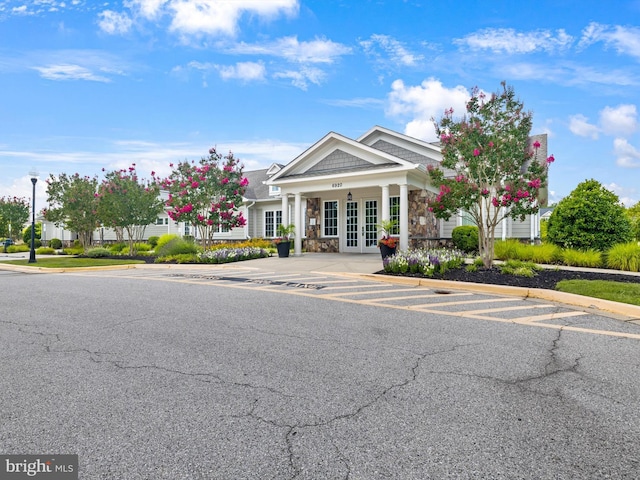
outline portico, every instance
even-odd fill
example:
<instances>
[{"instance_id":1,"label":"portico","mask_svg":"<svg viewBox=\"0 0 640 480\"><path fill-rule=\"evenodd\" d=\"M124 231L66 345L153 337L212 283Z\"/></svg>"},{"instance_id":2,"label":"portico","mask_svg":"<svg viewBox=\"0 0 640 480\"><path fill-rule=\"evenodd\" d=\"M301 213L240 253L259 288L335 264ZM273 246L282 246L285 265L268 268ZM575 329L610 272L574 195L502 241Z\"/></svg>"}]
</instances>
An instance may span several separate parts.
<instances>
[{"instance_id":1,"label":"portico","mask_svg":"<svg viewBox=\"0 0 640 480\"><path fill-rule=\"evenodd\" d=\"M410 236L420 233L420 226L429 223L437 227L434 217L426 211L426 195L438 192L428 183L427 164L439 164L441 157L440 150L437 146L379 127L375 127L355 141L332 131L266 181L268 185L280 187L282 206L282 223L295 225L294 255L300 255L302 251L302 237L305 237L307 251L358 253L377 253L378 225L382 220L396 220L400 249L409 248ZM410 221L410 196L422 199L412 213L413 217Z\"/></svg>"}]
</instances>

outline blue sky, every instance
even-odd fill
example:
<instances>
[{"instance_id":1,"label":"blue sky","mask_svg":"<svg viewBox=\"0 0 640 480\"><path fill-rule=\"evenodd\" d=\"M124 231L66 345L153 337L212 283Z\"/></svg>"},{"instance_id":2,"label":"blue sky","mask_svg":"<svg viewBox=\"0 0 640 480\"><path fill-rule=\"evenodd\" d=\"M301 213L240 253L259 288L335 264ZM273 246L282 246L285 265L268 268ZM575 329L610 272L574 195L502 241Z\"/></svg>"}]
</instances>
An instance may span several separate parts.
<instances>
[{"instance_id":1,"label":"blue sky","mask_svg":"<svg viewBox=\"0 0 640 480\"><path fill-rule=\"evenodd\" d=\"M0 0L0 195L32 196L28 172L35 168L43 180L50 173L78 173L91 176L135 163L143 177L153 171L168 175L170 162L201 159L213 145L242 159L246 170L265 168L274 162L286 163L332 130L355 139L376 124L426 140L435 140L432 121L450 107L459 113L474 86L493 93L504 79L533 113L533 133L548 133L549 151L556 159L550 173L551 201L567 196L582 180L594 178L615 192L628 206L640 200L640 1L540 1L324 0L136 0L114 1L66 0ZM39 181L36 206L45 200L45 182Z\"/></svg>"}]
</instances>

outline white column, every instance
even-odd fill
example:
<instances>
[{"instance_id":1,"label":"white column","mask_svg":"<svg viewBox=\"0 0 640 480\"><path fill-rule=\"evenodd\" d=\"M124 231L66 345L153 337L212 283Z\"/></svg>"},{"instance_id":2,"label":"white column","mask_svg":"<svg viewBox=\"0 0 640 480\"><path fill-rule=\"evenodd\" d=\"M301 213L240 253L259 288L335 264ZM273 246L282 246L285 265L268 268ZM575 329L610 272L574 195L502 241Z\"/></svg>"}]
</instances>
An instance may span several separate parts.
<instances>
[{"instance_id":1,"label":"white column","mask_svg":"<svg viewBox=\"0 0 640 480\"><path fill-rule=\"evenodd\" d=\"M507 214L506 213L506 209L502 206L502 213L503 217L500 223L501 225L501 238L504 242L505 241L507 237L507 217L503 215Z\"/></svg>"},{"instance_id":2,"label":"white column","mask_svg":"<svg viewBox=\"0 0 640 480\"><path fill-rule=\"evenodd\" d=\"M381 218L382 221L388 221L390 218L390 204L389 185L382 185L382 195Z\"/></svg>"},{"instance_id":3,"label":"white column","mask_svg":"<svg viewBox=\"0 0 640 480\"><path fill-rule=\"evenodd\" d=\"M402 251L408 249L409 230L408 225L408 188L406 184L400 185L400 241L399 246Z\"/></svg>"},{"instance_id":4,"label":"white column","mask_svg":"<svg viewBox=\"0 0 640 480\"><path fill-rule=\"evenodd\" d=\"M286 226L291 222L289 222L288 213L288 198L286 194L282 196L282 208L281 206L282 212L282 224Z\"/></svg>"},{"instance_id":5,"label":"white column","mask_svg":"<svg viewBox=\"0 0 640 480\"><path fill-rule=\"evenodd\" d=\"M303 231L304 227L302 221L301 197L301 193L296 193L294 203L294 222L295 226L294 249L294 256L300 256L302 253L302 241Z\"/></svg>"}]
</instances>

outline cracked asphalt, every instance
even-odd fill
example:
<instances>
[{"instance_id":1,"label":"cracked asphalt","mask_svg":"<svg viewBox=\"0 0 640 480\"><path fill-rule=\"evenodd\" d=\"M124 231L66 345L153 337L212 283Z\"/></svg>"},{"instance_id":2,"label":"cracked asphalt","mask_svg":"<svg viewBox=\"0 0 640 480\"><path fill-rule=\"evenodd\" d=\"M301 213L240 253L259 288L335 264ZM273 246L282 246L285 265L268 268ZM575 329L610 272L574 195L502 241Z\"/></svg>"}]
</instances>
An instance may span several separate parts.
<instances>
[{"instance_id":1,"label":"cracked asphalt","mask_svg":"<svg viewBox=\"0 0 640 480\"><path fill-rule=\"evenodd\" d=\"M498 296L448 297L446 304L431 291L396 287L387 301L369 282L316 277L311 290L298 281L255 280L249 285L201 275L192 278L129 271L45 275L0 271L0 454L79 454L81 479L569 479L639 479L640 407L640 326L588 310L576 312L562 305L544 305L533 299L506 302ZM517 323L506 322L510 315L521 318L543 310L545 315ZM464 308L477 310L465 317ZM511 314L505 304L517 306Z\"/></svg>"}]
</instances>

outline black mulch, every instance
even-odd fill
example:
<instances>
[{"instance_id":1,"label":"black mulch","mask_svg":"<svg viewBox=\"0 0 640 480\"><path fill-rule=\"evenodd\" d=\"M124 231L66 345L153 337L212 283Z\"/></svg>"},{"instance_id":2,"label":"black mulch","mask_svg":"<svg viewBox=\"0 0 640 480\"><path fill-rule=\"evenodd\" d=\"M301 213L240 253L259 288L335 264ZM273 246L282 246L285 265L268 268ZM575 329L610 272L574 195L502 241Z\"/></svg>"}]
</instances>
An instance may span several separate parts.
<instances>
[{"instance_id":1,"label":"black mulch","mask_svg":"<svg viewBox=\"0 0 640 480\"><path fill-rule=\"evenodd\" d=\"M539 288L555 290L558 282L562 280L571 280L575 279L584 280L602 280L635 283L640 283L640 276L610 273L588 272L583 272L567 270L563 270L545 269L539 272L532 278L507 274L502 274L498 268L494 267L490 269L479 269L475 272L469 272L464 268L453 269L442 274L437 274L432 277L424 277L429 278L476 283L481 283L503 285L532 288ZM380 270L377 274L393 275ZM422 277L421 275L410 275L416 277Z\"/></svg>"}]
</instances>

